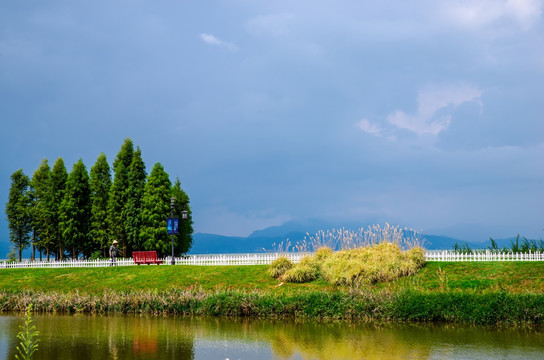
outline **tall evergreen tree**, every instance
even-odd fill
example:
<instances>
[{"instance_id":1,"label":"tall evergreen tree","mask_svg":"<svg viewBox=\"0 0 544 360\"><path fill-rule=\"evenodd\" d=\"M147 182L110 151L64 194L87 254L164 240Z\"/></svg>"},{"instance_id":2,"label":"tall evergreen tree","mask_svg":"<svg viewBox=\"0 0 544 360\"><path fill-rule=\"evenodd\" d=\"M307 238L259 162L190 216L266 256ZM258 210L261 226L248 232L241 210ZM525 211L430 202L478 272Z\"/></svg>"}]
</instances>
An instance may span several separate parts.
<instances>
[{"instance_id":1,"label":"tall evergreen tree","mask_svg":"<svg viewBox=\"0 0 544 360\"><path fill-rule=\"evenodd\" d=\"M113 184L111 189L108 210L108 219L112 240L115 239L121 243L121 249L123 252L123 256L126 256L126 252L127 236L126 231L127 213L128 185L129 170L133 155L133 144L131 138L126 138L113 164L114 176Z\"/></svg>"},{"instance_id":2,"label":"tall evergreen tree","mask_svg":"<svg viewBox=\"0 0 544 360\"><path fill-rule=\"evenodd\" d=\"M111 186L111 177L110 168L104 153L101 153L97 159L95 164L91 169L90 175L91 205L91 221L90 240L93 244L93 248L101 250L104 257L108 257L107 253L109 244L109 230L107 218L107 214L110 190Z\"/></svg>"},{"instance_id":3,"label":"tall evergreen tree","mask_svg":"<svg viewBox=\"0 0 544 360\"><path fill-rule=\"evenodd\" d=\"M64 198L65 191L68 174L63 159L59 157L56 161L51 172L49 188L49 195L48 204L50 207L50 234L51 238L56 244L56 248L55 253L58 260L62 261L65 247L62 234L60 227L60 210L61 204ZM49 261L49 252L46 257Z\"/></svg>"},{"instance_id":4,"label":"tall evergreen tree","mask_svg":"<svg viewBox=\"0 0 544 360\"><path fill-rule=\"evenodd\" d=\"M141 246L139 234L142 223L142 217L141 213L142 209L142 200L144 193L144 189L146 181L146 176L145 165L141 156L141 151L138 146L136 150L133 154L132 161L129 169L128 182L128 189L126 213L126 226L125 230L127 235L127 254L130 254L134 250L141 250Z\"/></svg>"},{"instance_id":5,"label":"tall evergreen tree","mask_svg":"<svg viewBox=\"0 0 544 360\"><path fill-rule=\"evenodd\" d=\"M174 247L175 256L179 256L182 254L186 254L190 249L192 245L193 224L192 217L192 213L189 204L189 197L181 188L181 183L179 178L177 178L171 190L171 196L174 197L176 206L174 209L174 215L179 218L179 233L176 235ZM182 219L182 211L187 211L187 219Z\"/></svg>"},{"instance_id":6,"label":"tall evergreen tree","mask_svg":"<svg viewBox=\"0 0 544 360\"><path fill-rule=\"evenodd\" d=\"M50 206L48 202L50 198L49 193L49 179L52 172L47 159L43 159L41 165L34 173L30 184L31 188L32 212L31 212L33 232L32 261L35 259L35 247L37 246L40 253L40 260L41 258L41 250L48 248L51 244L52 240L50 236L50 228L49 224L50 220Z\"/></svg>"},{"instance_id":7,"label":"tall evergreen tree","mask_svg":"<svg viewBox=\"0 0 544 360\"><path fill-rule=\"evenodd\" d=\"M9 225L10 235L10 240L14 246L18 249L19 261L22 261L22 250L30 245L31 218L30 215L30 198L28 193L29 189L29 178L24 173L22 169L19 169L11 175L11 183L8 201L6 205L6 213Z\"/></svg>"},{"instance_id":8,"label":"tall evergreen tree","mask_svg":"<svg viewBox=\"0 0 544 360\"><path fill-rule=\"evenodd\" d=\"M170 253L170 240L167 233L166 224L166 219L169 215L170 211L171 183L168 175L160 163L156 163L148 177L144 189L144 195L142 201L142 218L143 222L140 233L140 240L145 250L156 250L159 256L164 256Z\"/></svg>"},{"instance_id":9,"label":"tall evergreen tree","mask_svg":"<svg viewBox=\"0 0 544 360\"><path fill-rule=\"evenodd\" d=\"M81 158L74 166L68 177L66 184L66 190L60 208L60 227L63 238L72 251L72 258L77 259L81 251L85 258L89 258L92 249L89 245L88 238L90 227L90 194L89 175Z\"/></svg>"}]
</instances>

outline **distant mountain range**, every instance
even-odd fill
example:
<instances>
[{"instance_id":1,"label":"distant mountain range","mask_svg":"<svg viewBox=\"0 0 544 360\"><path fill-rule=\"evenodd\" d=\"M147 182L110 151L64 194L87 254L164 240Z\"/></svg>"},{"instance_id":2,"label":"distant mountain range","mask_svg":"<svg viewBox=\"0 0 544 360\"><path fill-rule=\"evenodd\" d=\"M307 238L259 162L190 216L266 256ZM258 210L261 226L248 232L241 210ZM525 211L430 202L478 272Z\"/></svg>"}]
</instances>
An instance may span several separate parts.
<instances>
[{"instance_id":1,"label":"distant mountain range","mask_svg":"<svg viewBox=\"0 0 544 360\"><path fill-rule=\"evenodd\" d=\"M313 235L320 230L333 229L334 225L315 219L310 219L301 221L291 221L279 226L275 226L256 231L246 237L239 237L202 233L193 234L193 246L188 254L203 254L273 252L286 248L289 242L292 246L298 242L302 242L309 235ZM489 238L479 241L467 241L452 237L439 235L424 235L426 248L430 250L452 250L455 243L462 245L466 244L472 249L482 249L490 245ZM10 242L0 242L0 259L6 259L9 252ZM513 238L495 239L499 247L508 246ZM361 227L349 223L335 228L357 229ZM22 253L25 258L30 257L30 251L26 250Z\"/></svg>"},{"instance_id":2,"label":"distant mountain range","mask_svg":"<svg viewBox=\"0 0 544 360\"><path fill-rule=\"evenodd\" d=\"M298 242L305 239L306 234L301 232L291 232L284 235L267 237L251 235L247 237L232 237L202 233L196 233L193 237L193 245L189 253L191 254L236 253L275 252L280 248L285 249L288 242L293 246ZM468 242L446 236L430 235L425 235L425 248L431 250L449 250L453 249L455 243L462 245L466 244L472 249L479 249L486 248L490 243L489 241L480 243ZM499 247L509 245L511 239L500 239L496 241Z\"/></svg>"},{"instance_id":3,"label":"distant mountain range","mask_svg":"<svg viewBox=\"0 0 544 360\"><path fill-rule=\"evenodd\" d=\"M309 219L301 221L291 221L279 226L274 226L254 232L247 237L233 237L202 233L196 233L193 237L193 245L189 254L230 253L247 253L269 251L277 251L280 247L285 249L287 243L294 245L298 242L302 242L308 235L313 235L320 230L332 229L334 228L359 229L361 225L345 224L338 226L316 219ZM469 226L476 234L464 233L462 238L440 235L423 235L425 241L424 245L427 250L451 250L456 242L462 247L465 243L472 249L483 249L490 245L489 236L485 235L484 229L473 226ZM494 238L499 247L509 246L514 237L500 239ZM467 241L466 238L479 240ZM367 222L372 224L377 222Z\"/></svg>"}]
</instances>

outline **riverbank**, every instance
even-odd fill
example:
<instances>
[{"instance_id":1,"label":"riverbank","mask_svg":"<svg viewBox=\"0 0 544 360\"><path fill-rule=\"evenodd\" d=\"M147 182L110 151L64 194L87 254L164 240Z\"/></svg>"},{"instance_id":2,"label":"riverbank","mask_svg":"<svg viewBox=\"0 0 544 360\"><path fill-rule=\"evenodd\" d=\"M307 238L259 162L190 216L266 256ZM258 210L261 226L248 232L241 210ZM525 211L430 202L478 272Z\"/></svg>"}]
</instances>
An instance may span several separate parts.
<instances>
[{"instance_id":1,"label":"riverbank","mask_svg":"<svg viewBox=\"0 0 544 360\"><path fill-rule=\"evenodd\" d=\"M383 284L378 284L362 289L335 287L323 281L316 281L306 284L282 284L266 275L267 266L234 266L230 267L158 266L80 269L14 269L0 272L0 311L24 311L31 302L37 311L70 313L81 312L100 314L111 313L142 313L172 315L198 315L279 318L285 317L331 319L469 323L482 324L544 324L544 287L543 283L544 263L494 263L429 263L414 276Z\"/></svg>"}]
</instances>

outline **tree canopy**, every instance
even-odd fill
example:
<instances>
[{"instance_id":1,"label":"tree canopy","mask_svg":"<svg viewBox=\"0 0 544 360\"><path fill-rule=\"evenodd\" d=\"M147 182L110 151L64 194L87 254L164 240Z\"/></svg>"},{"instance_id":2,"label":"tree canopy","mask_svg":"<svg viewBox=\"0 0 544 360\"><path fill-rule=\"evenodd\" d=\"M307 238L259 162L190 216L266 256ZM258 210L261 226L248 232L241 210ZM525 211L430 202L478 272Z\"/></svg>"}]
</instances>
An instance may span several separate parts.
<instances>
[{"instance_id":1,"label":"tree canopy","mask_svg":"<svg viewBox=\"0 0 544 360\"><path fill-rule=\"evenodd\" d=\"M175 216L181 218L181 210L187 210L188 219L179 221L179 233L175 238L175 256L188 252L192 244L193 223L188 196L183 190L178 177L173 185L161 163L156 163L148 175L140 147L135 148L131 139L127 138L123 143L110 169L105 153L100 153L89 174L82 159L77 160L69 174L62 158L58 158L51 169L47 159L43 159L30 181L21 168L12 174L9 198L6 208L10 232L10 240L19 253L19 262L23 250L33 245L41 256L44 251L48 261L51 253L56 259L107 256L112 240L119 240L123 256L131 256L134 250L156 250L159 256L171 255L171 238L167 233L166 220L170 215L170 198L175 198Z\"/></svg>"},{"instance_id":2,"label":"tree canopy","mask_svg":"<svg viewBox=\"0 0 544 360\"><path fill-rule=\"evenodd\" d=\"M29 180L28 176L24 174L23 170L19 169L11 175L11 183L8 200L6 207L6 214L9 222L10 240L17 249L18 253L19 261L21 261L22 254L22 250L30 245L30 232L32 228L31 215L31 203L29 193Z\"/></svg>"}]
</instances>

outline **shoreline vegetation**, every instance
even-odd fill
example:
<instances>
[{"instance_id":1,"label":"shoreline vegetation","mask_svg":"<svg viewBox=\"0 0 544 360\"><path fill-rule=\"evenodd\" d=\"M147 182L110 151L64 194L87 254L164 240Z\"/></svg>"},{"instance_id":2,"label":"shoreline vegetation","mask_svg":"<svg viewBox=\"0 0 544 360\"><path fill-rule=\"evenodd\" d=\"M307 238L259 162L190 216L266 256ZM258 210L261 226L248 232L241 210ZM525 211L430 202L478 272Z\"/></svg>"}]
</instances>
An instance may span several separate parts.
<instances>
[{"instance_id":1,"label":"shoreline vegetation","mask_svg":"<svg viewBox=\"0 0 544 360\"><path fill-rule=\"evenodd\" d=\"M271 277L268 273L270 266L182 266L172 267L164 266L58 269L7 269L0 272L0 312L24 312L30 304L36 312L108 314L112 313L196 316L212 316L274 318L303 318L323 320L384 321L398 322L437 322L499 325L503 324L544 325L544 263L515 263L491 262L487 263L426 263L416 274L391 281L354 286L332 285L321 278L305 283L284 283Z\"/></svg>"},{"instance_id":2,"label":"shoreline vegetation","mask_svg":"<svg viewBox=\"0 0 544 360\"><path fill-rule=\"evenodd\" d=\"M150 291L120 292L106 291L102 294L60 293L45 293L29 291L0 293L0 306L3 311L24 311L30 305L38 312L84 313L95 314L142 314L188 316L213 316L269 318L295 318L327 320L422 322L443 322L486 325L502 325L506 324L525 325L542 325L544 317L544 296L540 294L509 294L503 291L486 293L469 293L449 292L427 293L408 290L392 293L387 291L371 292L362 291L357 293L343 292L316 291L287 294L279 294L234 290L211 292L190 291L173 289L164 291Z\"/></svg>"}]
</instances>

